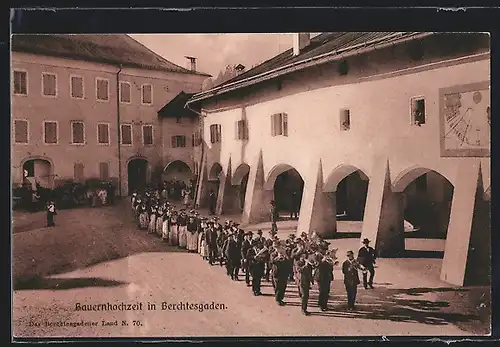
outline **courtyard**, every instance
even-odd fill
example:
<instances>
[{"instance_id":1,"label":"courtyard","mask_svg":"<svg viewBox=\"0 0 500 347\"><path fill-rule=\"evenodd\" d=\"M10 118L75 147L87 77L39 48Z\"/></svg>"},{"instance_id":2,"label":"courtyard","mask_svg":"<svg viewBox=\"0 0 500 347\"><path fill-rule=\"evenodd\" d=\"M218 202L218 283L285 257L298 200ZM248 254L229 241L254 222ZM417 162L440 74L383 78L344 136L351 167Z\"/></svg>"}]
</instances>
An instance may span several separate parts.
<instances>
[{"instance_id":1,"label":"courtyard","mask_svg":"<svg viewBox=\"0 0 500 347\"><path fill-rule=\"evenodd\" d=\"M16 212L13 216L13 268L14 282L13 305L14 335L18 337L156 337L197 336L378 336L409 335L442 336L483 335L489 333L490 293L487 287L456 288L439 280L439 273L442 260L432 256L416 256L443 252L444 240L407 238L407 249L416 251L406 259L378 259L374 290L358 289L357 311L346 312L346 297L340 269L335 269L328 312L321 312L317 306L317 288L313 288L309 302L311 317L300 315L300 302L296 286L290 283L287 289L284 308L275 304L271 283L263 281L263 297L254 297L244 281L234 282L227 277L223 268L210 266L197 255L184 252L163 243L157 238L136 229L126 200L115 206L60 211L56 218L56 228L44 228L44 213L26 214ZM339 222L339 232L352 235L330 241L330 247L339 249L339 260L344 261L345 250L359 248L359 223ZM132 311L75 311L76 304L122 303L143 303L143 309ZM186 310L162 310L162 303L175 304L181 302L216 304L224 309ZM281 239L294 231L296 221L285 221L278 224ZM59 326L56 322L82 322L96 322L95 326ZM266 237L270 225L263 223L243 227L249 230L263 229ZM102 325L103 320L110 322L118 321L117 325ZM156 304L156 310L148 310L148 303ZM238 221L238 215L221 217Z\"/></svg>"}]
</instances>

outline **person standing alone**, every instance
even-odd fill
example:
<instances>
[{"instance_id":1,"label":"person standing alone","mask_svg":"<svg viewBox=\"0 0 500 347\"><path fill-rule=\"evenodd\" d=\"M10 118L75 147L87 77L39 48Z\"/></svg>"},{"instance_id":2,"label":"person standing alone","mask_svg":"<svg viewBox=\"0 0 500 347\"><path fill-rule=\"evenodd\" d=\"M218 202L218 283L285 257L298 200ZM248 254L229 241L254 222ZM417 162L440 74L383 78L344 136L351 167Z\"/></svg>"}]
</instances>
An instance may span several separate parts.
<instances>
[{"instance_id":1,"label":"person standing alone","mask_svg":"<svg viewBox=\"0 0 500 347\"><path fill-rule=\"evenodd\" d=\"M366 238L363 241L363 247L360 248L358 252L358 262L365 267L368 271L363 272L363 285L366 290L369 286L373 290L373 283L375 271L374 268L376 257L375 249L369 246L370 240ZM369 280L367 272L370 272Z\"/></svg>"}]
</instances>

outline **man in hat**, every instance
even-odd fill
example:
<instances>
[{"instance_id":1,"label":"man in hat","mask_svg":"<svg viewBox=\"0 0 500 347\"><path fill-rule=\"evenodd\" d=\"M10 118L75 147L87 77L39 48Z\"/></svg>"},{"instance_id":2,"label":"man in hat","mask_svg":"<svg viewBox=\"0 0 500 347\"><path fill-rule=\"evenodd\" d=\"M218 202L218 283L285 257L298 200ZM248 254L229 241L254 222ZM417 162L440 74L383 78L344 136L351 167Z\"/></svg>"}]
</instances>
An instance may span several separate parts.
<instances>
[{"instance_id":1,"label":"man in hat","mask_svg":"<svg viewBox=\"0 0 500 347\"><path fill-rule=\"evenodd\" d=\"M57 213L54 202L53 200L50 200L48 205L47 206L47 217L46 215L47 223L47 227L51 227L55 226L54 217Z\"/></svg>"},{"instance_id":2,"label":"man in hat","mask_svg":"<svg viewBox=\"0 0 500 347\"><path fill-rule=\"evenodd\" d=\"M236 232L232 232L226 242L225 249L225 253L227 261L226 266L228 275L234 280L238 281L239 270L241 261L241 248L238 247L238 235Z\"/></svg>"},{"instance_id":3,"label":"man in hat","mask_svg":"<svg viewBox=\"0 0 500 347\"><path fill-rule=\"evenodd\" d=\"M269 250L265 265L265 272L264 276L265 280L269 282L270 280L270 276L272 265L272 261L271 257L275 249L273 249L273 240L270 238L265 240L264 244L268 249Z\"/></svg>"},{"instance_id":4,"label":"man in hat","mask_svg":"<svg viewBox=\"0 0 500 347\"><path fill-rule=\"evenodd\" d=\"M322 253L318 261L317 281L319 289L318 306L322 311L326 311L328 308L328 302L330 291L331 283L334 279L333 270L335 265L338 264L336 254L337 248L329 252L327 245L326 248L322 247Z\"/></svg>"},{"instance_id":5,"label":"man in hat","mask_svg":"<svg viewBox=\"0 0 500 347\"><path fill-rule=\"evenodd\" d=\"M278 230L277 226L277 222L279 218L279 216L276 205L274 200L271 200L270 204L271 204L270 214L271 218L272 226L271 230L276 231Z\"/></svg>"},{"instance_id":6,"label":"man in hat","mask_svg":"<svg viewBox=\"0 0 500 347\"><path fill-rule=\"evenodd\" d=\"M263 233L261 229L258 229L257 234L257 236L255 240L259 242L263 245L265 245L265 238L261 235L263 235Z\"/></svg>"},{"instance_id":7,"label":"man in hat","mask_svg":"<svg viewBox=\"0 0 500 347\"><path fill-rule=\"evenodd\" d=\"M283 300L284 298L290 271L290 264L291 260L287 256L284 247L278 243L276 245L276 250L277 254L272 258L273 272L272 270L273 282L273 286L275 290L275 300L280 306L284 306L285 304Z\"/></svg>"},{"instance_id":8,"label":"man in hat","mask_svg":"<svg viewBox=\"0 0 500 347\"><path fill-rule=\"evenodd\" d=\"M362 241L363 245L358 252L358 262L365 267L370 274L369 280L367 272L363 272L363 285L366 290L369 286L373 290L373 281L375 272L374 268L376 257L375 249L369 246L370 240L366 238Z\"/></svg>"},{"instance_id":9,"label":"man in hat","mask_svg":"<svg viewBox=\"0 0 500 347\"><path fill-rule=\"evenodd\" d=\"M243 271L244 269L245 275L245 281L248 287L249 285L250 287L250 276L249 261L247 257L248 252L251 247L252 247L251 242L252 237L253 233L251 231L247 231L246 233L245 231L244 239L241 246L242 266Z\"/></svg>"},{"instance_id":10,"label":"man in hat","mask_svg":"<svg viewBox=\"0 0 500 347\"><path fill-rule=\"evenodd\" d=\"M348 310L353 310L355 307L355 303L357 292L357 287L360 282L359 277L358 271L360 270L364 271L363 265L362 267L357 260L355 260L353 251L349 250L347 253L347 260L345 260L342 266L342 271L344 275L344 282L347 294Z\"/></svg>"},{"instance_id":11,"label":"man in hat","mask_svg":"<svg viewBox=\"0 0 500 347\"><path fill-rule=\"evenodd\" d=\"M207 222L208 226L208 227L206 231L206 237L205 237L207 244L208 248L208 252L209 264L212 265L217 257L218 249L217 240L218 242L217 232L214 227L214 222L215 221L211 220Z\"/></svg>"},{"instance_id":12,"label":"man in hat","mask_svg":"<svg viewBox=\"0 0 500 347\"><path fill-rule=\"evenodd\" d=\"M311 314L307 311L308 304L310 287L313 275L313 262L307 254L308 253L302 253L300 259L297 263L298 272L299 276L299 283L298 287L299 291L299 295L301 299L301 312L307 316Z\"/></svg>"},{"instance_id":13,"label":"man in hat","mask_svg":"<svg viewBox=\"0 0 500 347\"><path fill-rule=\"evenodd\" d=\"M263 250L263 244L256 240L252 240L252 248L248 251L247 255L247 259L249 259L250 264L250 268L252 279L252 289L255 296L262 295L261 290L261 280L264 273L264 259L266 251Z\"/></svg>"},{"instance_id":14,"label":"man in hat","mask_svg":"<svg viewBox=\"0 0 500 347\"><path fill-rule=\"evenodd\" d=\"M209 207L210 215L214 215L215 213L217 201L217 197L213 189L211 189L209 193Z\"/></svg>"}]
</instances>

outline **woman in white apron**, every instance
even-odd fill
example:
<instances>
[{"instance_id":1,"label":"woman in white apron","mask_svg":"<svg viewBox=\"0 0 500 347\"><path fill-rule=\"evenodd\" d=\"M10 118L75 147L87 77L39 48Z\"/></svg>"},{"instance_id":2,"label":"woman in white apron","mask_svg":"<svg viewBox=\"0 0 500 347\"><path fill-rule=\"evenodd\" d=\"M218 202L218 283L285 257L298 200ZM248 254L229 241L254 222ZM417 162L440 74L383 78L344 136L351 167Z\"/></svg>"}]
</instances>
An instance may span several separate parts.
<instances>
[{"instance_id":1,"label":"woman in white apron","mask_svg":"<svg viewBox=\"0 0 500 347\"><path fill-rule=\"evenodd\" d=\"M205 220L203 217L200 224L200 228L198 238L198 254L203 257L204 238L204 232L206 227Z\"/></svg>"},{"instance_id":2,"label":"woman in white apron","mask_svg":"<svg viewBox=\"0 0 500 347\"><path fill-rule=\"evenodd\" d=\"M144 203L138 206L139 214L139 227L141 230L145 230L148 228L149 222L149 217L147 209Z\"/></svg>"},{"instance_id":3,"label":"woman in white apron","mask_svg":"<svg viewBox=\"0 0 500 347\"><path fill-rule=\"evenodd\" d=\"M197 237L196 228L197 228L194 216L191 215L189 218L187 228L187 234L186 232L187 238L187 247L186 245L187 250L191 252L195 252L197 249Z\"/></svg>"},{"instance_id":4,"label":"woman in white apron","mask_svg":"<svg viewBox=\"0 0 500 347\"><path fill-rule=\"evenodd\" d=\"M169 241L169 223L171 215L171 212L169 208L167 208L166 212L163 218L162 227L162 240L165 241Z\"/></svg>"},{"instance_id":5,"label":"woman in white apron","mask_svg":"<svg viewBox=\"0 0 500 347\"><path fill-rule=\"evenodd\" d=\"M170 220L170 228L169 237L170 245L175 246L179 245L178 244L178 223L177 225L178 220L177 211L173 211Z\"/></svg>"},{"instance_id":6,"label":"woman in white apron","mask_svg":"<svg viewBox=\"0 0 500 347\"><path fill-rule=\"evenodd\" d=\"M156 205L153 204L151 208L151 211L149 225L148 232L151 233L155 233L156 225L157 209Z\"/></svg>"},{"instance_id":7,"label":"woman in white apron","mask_svg":"<svg viewBox=\"0 0 500 347\"><path fill-rule=\"evenodd\" d=\"M190 203L190 191L191 190L187 189L183 191L184 193L184 204L185 208L188 208Z\"/></svg>"},{"instance_id":8,"label":"woman in white apron","mask_svg":"<svg viewBox=\"0 0 500 347\"><path fill-rule=\"evenodd\" d=\"M160 236L162 236L162 230L164 211L162 205L158 209L158 215L156 221L156 234Z\"/></svg>"}]
</instances>

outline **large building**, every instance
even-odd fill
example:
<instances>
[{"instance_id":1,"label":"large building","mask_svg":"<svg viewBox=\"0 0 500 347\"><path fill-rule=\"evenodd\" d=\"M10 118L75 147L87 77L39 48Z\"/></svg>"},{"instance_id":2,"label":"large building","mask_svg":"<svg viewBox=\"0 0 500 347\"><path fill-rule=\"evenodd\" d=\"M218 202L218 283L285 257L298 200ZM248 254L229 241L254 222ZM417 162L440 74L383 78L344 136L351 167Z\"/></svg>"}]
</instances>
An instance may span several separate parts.
<instances>
[{"instance_id":1,"label":"large building","mask_svg":"<svg viewBox=\"0 0 500 347\"><path fill-rule=\"evenodd\" d=\"M119 187L122 195L126 195L138 185L155 180L163 175L171 179L188 180L195 172L195 163L193 155L193 134L198 130L199 122L197 114L186 110L178 102L201 90L202 83L209 75L197 72L194 60L189 68L180 67L160 57L127 35L13 35L12 42L12 123L13 128L12 149L12 180L16 185L27 179L40 182L41 186L54 187L60 180L73 179L80 182L91 178L114 181Z\"/></svg>"},{"instance_id":2,"label":"large building","mask_svg":"<svg viewBox=\"0 0 500 347\"><path fill-rule=\"evenodd\" d=\"M307 33L295 34L293 48L218 86L193 96L187 106L201 108L206 146L202 159L197 203L206 206L207 192L212 189L218 193L217 210L219 214L241 212L244 223L269 220L270 201L275 200L278 208L288 214L294 203L301 207L297 231L316 232L326 237L334 236L337 217L362 221L362 238L370 238L382 257L403 256L405 247L404 220L408 221L429 238L446 238L441 278L450 283L460 285L488 279L490 269L490 225L489 221L490 179L490 44L488 34L423 33L409 32L347 33L325 33L311 39Z\"/></svg>"}]
</instances>

